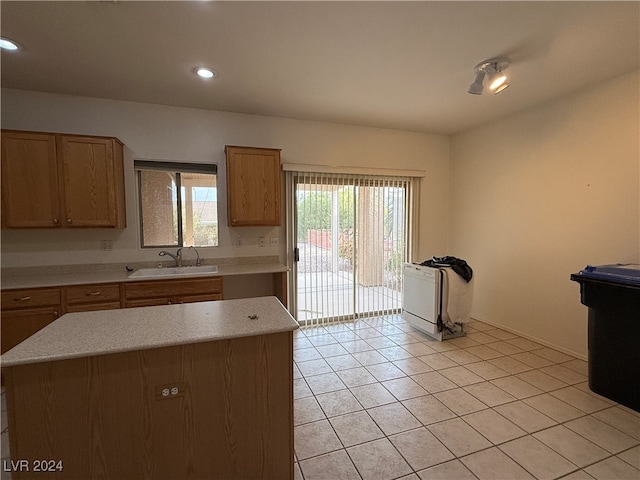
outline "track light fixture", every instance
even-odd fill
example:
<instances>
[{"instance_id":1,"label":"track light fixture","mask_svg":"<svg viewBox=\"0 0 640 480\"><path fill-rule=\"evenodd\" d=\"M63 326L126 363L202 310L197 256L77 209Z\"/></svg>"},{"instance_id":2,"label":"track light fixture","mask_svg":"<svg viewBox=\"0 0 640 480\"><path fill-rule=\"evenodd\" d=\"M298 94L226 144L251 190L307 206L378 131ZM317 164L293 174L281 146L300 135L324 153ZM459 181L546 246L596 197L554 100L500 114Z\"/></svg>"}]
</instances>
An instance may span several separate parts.
<instances>
[{"instance_id":1,"label":"track light fixture","mask_svg":"<svg viewBox=\"0 0 640 480\"><path fill-rule=\"evenodd\" d=\"M501 92L508 88L508 77L505 71L509 65L509 61L505 58L501 57L496 57L480 62L474 69L475 75L475 79L468 89L468 93L476 95L482 95L484 88L483 84L485 77L489 78L487 82L489 90L496 94Z\"/></svg>"}]
</instances>

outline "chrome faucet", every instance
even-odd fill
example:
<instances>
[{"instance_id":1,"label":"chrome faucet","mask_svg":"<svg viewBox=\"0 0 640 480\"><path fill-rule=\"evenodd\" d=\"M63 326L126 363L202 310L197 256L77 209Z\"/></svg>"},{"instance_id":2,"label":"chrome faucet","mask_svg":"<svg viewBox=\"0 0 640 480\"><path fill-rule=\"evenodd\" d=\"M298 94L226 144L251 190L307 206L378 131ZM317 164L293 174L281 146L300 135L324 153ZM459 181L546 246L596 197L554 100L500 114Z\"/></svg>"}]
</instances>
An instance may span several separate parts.
<instances>
[{"instance_id":1,"label":"chrome faucet","mask_svg":"<svg viewBox=\"0 0 640 480\"><path fill-rule=\"evenodd\" d=\"M159 256L163 256L167 255L173 258L176 263L177 268L178 267L182 267L182 248L179 248L176 253L175 255L169 252L164 250L159 252Z\"/></svg>"},{"instance_id":2,"label":"chrome faucet","mask_svg":"<svg viewBox=\"0 0 640 480\"><path fill-rule=\"evenodd\" d=\"M197 250L194 246L190 246L189 249L193 249L195 252L197 257L196 261L195 266L201 266L202 264L202 259L201 259Z\"/></svg>"}]
</instances>

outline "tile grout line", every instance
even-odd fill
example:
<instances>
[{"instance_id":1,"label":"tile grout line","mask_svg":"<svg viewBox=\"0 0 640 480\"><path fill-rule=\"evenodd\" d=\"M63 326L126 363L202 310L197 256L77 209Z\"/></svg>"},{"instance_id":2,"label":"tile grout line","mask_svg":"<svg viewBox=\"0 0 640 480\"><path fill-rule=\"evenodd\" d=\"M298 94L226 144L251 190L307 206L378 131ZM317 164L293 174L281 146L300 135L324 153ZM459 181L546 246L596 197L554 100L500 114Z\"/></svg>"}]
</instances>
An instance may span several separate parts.
<instances>
[{"instance_id":1,"label":"tile grout line","mask_svg":"<svg viewBox=\"0 0 640 480\"><path fill-rule=\"evenodd\" d=\"M592 417L592 414L615 407L619 404L609 404L588 412L578 409L582 414L576 417L562 421L558 421L549 417L543 412L531 405L526 404L524 400L544 395L550 395L558 401L569 406L573 406L566 402L561 398L552 395L552 392L556 392L568 388L573 388L579 391L583 391L576 386L584 382L585 380L569 383L541 370L544 368L556 366L561 366L570 370L576 374L585 377L579 370L579 368L573 368L565 366L565 364L583 360L575 358L569 358L570 356L561 352L560 352L564 357L558 361L548 359L541 356L538 357L552 363L549 365L541 365L537 367L531 365L523 362L528 368L521 372L507 373L506 377L497 377L500 378L515 378L536 389L540 390L540 393L521 397L517 397L512 401L494 405L495 406L485 405L481 398L478 397L471 392L467 392L465 388L476 384L487 383L492 385L496 388L505 393L511 395L509 392L491 383L493 379L489 380L479 375L484 380L463 385L452 382L456 386L442 390L443 391L447 391L457 389L461 389L467 393L473 398L482 403L486 407L477 411L484 411L491 410L506 420L511 421L500 414L500 412L494 410L494 407L519 402L521 402L540 414L550 419L554 424L554 425L530 432L526 431L523 435L500 443L495 444L487 438L479 431L470 424L466 422L463 416L469 414L460 414L453 412L456 418L461 419L468 427L472 429L489 442L492 446L477 450L482 451L491 448L498 448L508 442L529 436L539 442L547 448L576 467L577 468L566 474L569 474L587 468L592 465L608 459L612 457L616 457L625 451L633 449L637 446L638 440L633 437L637 444L617 453L612 453L606 449L602 449L607 452L608 456L599 460L593 462L582 467L576 465L569 459L543 442L534 437L533 434L544 431L557 426L563 426L567 423L581 418L590 417L600 421L619 432L628 436L627 434L619 429L603 420L600 420L595 417ZM402 400L395 395L383 384L386 381L392 380L394 378L386 379L378 379L378 377L373 377L377 380L374 382L362 385L369 385L380 384L394 399L394 401L389 403L385 403L368 408L364 407L356 397L356 399L363 410L357 410L357 412L363 411L373 420L374 424L378 426L384 435L384 438L388 440L394 447L394 448L411 468L413 472L417 474L417 471L413 469L406 458L390 440L390 435L387 435L380 427L379 423L368 414L369 409L390 404L397 403L401 404L405 400L430 396L436 398L434 394L440 392L431 392L427 389L424 390L428 393L424 395L420 395ZM368 365L362 364L362 367L356 367L344 369L338 369L330 363L326 361L329 358L342 355L348 355L354 358L353 353L360 353L347 350L348 354L330 354L324 355L316 350L320 357L329 367L332 373L336 375L340 378L338 374L340 371L351 370L355 368L363 368L372 375L372 371L368 367L375 365L388 363L403 372L403 376L398 378L409 378L415 382L414 375L409 374L399 366L393 363L402 360L396 358L395 360L383 355L387 360L386 362L374 363ZM524 379L517 376L522 373L538 371L549 376L555 380L565 383L565 385L547 389L540 388ZM418 340L418 342L412 342L401 344L399 344L388 338L388 336L373 326L368 327L363 327L364 329L371 328L383 334L379 337L360 337L366 344L366 338L386 338L396 344L396 346L405 351L410 356L406 359L412 359L414 358L420 360L420 358L402 347L405 345L414 344L419 342L424 344L423 340ZM539 347L512 354L504 354L500 352L500 356L494 358L509 358L515 355L526 353L534 355L536 350L541 350L545 349L554 350L549 347L542 345ZM411 417L418 421L421 426L398 432L394 434L394 435L424 428L430 431L428 427L443 422L435 422L431 424L425 425L409 410ZM349 447L345 447L343 442L338 435L329 419L356 412L348 412L331 417L327 416L327 413L324 408L320 405L321 409L325 416L323 420L327 420L346 451ZM463 351L469 348L486 346L490 349L490 343L498 343L496 342L490 342L484 343L476 342L478 344L471 344L465 347L457 347L450 350L461 350ZM462 367L466 369L466 365L474 363L488 362L489 359L485 360L478 356L479 360L477 362L473 362L462 364L454 361L458 367ZM330 334L335 333L325 329L325 334L328 333L336 344L342 346L342 343L346 343L348 341L342 341L334 337ZM571 431L586 441L600 448L600 446L594 443L589 439L578 433ZM444 444L440 443L457 459L463 458L468 455L465 455L458 457ZM371 350L366 351L375 351L379 353L378 351L389 347L380 347L376 348L371 345ZM351 389L361 385L348 386L345 384L346 389L341 389L336 391L345 390L351 392ZM436 369L428 365L432 372L438 372L452 367ZM314 374L308 375L301 374L303 378L316 376ZM349 331L357 335L358 329L355 328ZM313 397L318 397L311 388L309 388ZM352 446L365 444L370 442L366 440L361 443L353 445ZM314 336L323 335L317 331L314 331ZM506 340L505 341L518 339L518 337L514 337ZM404 334L409 335L409 332L403 330ZM322 345L329 345L334 343L323 343ZM590 395L589 392L584 391L585 394ZM445 462L433 464L435 466ZM297 362L298 363L304 363L304 360ZM437 350L436 350L436 353L443 353ZM485 333L486 329L481 332L490 335ZM320 454L315 457L323 456ZM470 455L478 452L472 452ZM395 325L392 321L390 324ZM310 337L305 334L308 339ZM321 345L313 345L315 347ZM576 365L572 365L573 367L577 367ZM593 398L599 399L597 396ZM468 412L470 414L476 412ZM521 344L524 342L517 342Z\"/></svg>"}]
</instances>

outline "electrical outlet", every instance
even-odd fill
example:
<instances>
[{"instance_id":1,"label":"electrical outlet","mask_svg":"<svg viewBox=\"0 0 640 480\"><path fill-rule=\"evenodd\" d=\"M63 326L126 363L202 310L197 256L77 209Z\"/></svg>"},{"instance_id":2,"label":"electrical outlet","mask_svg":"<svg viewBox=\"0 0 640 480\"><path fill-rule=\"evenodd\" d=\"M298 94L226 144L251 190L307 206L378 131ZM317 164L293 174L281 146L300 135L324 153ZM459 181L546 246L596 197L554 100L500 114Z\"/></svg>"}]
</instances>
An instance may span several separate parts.
<instances>
[{"instance_id":1,"label":"electrical outlet","mask_svg":"<svg viewBox=\"0 0 640 480\"><path fill-rule=\"evenodd\" d=\"M156 400L162 400L181 397L184 396L187 386L186 382L178 382L178 383L159 385L155 387L155 396Z\"/></svg>"},{"instance_id":2,"label":"electrical outlet","mask_svg":"<svg viewBox=\"0 0 640 480\"><path fill-rule=\"evenodd\" d=\"M265 242L265 238L264 236L260 236L259 238L258 236L258 246L261 247L265 247L266 243Z\"/></svg>"},{"instance_id":3,"label":"electrical outlet","mask_svg":"<svg viewBox=\"0 0 640 480\"><path fill-rule=\"evenodd\" d=\"M100 250L107 251L109 251L113 249L113 241L111 240L101 240L100 243Z\"/></svg>"},{"instance_id":4,"label":"electrical outlet","mask_svg":"<svg viewBox=\"0 0 640 480\"><path fill-rule=\"evenodd\" d=\"M279 238L277 237L270 237L270 246L278 246L279 244Z\"/></svg>"}]
</instances>

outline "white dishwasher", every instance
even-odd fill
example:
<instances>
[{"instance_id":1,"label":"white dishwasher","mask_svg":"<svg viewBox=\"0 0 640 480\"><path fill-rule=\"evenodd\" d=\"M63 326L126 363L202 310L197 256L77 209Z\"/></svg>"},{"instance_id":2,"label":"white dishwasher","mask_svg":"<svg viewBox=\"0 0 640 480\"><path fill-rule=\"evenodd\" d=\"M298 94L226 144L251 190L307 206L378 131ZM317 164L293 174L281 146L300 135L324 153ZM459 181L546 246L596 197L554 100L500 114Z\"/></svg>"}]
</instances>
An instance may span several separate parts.
<instances>
[{"instance_id":1,"label":"white dishwasher","mask_svg":"<svg viewBox=\"0 0 640 480\"><path fill-rule=\"evenodd\" d=\"M472 282L467 283L448 267L430 267L408 263L403 265L403 290L402 317L416 328L438 340L442 340L466 335L466 328L465 323L469 321L472 295Z\"/></svg>"}]
</instances>

